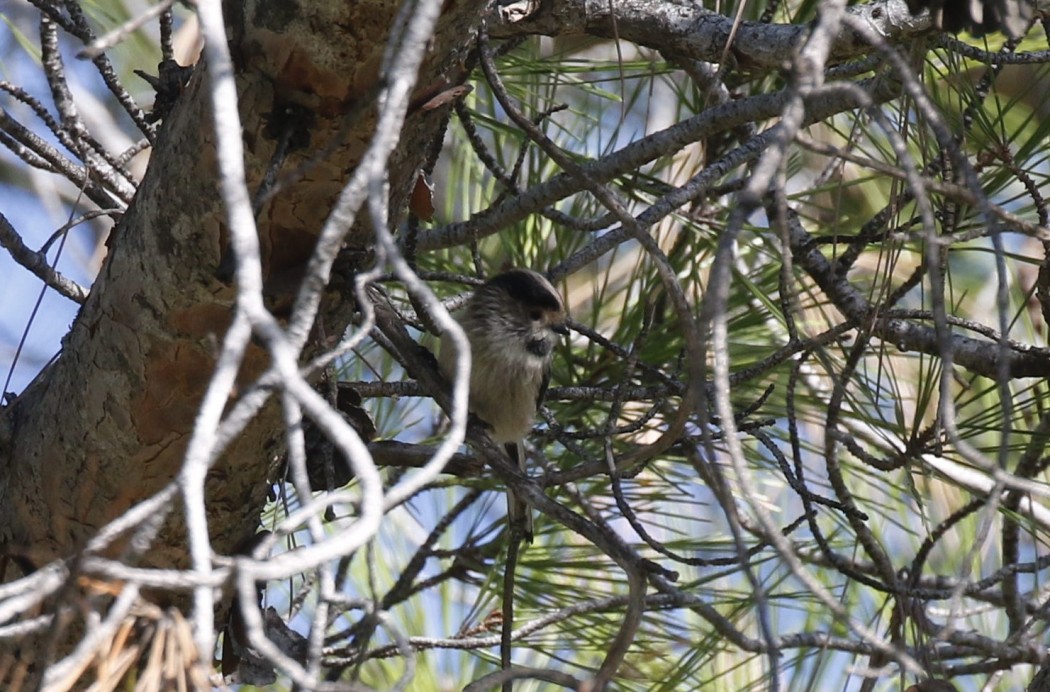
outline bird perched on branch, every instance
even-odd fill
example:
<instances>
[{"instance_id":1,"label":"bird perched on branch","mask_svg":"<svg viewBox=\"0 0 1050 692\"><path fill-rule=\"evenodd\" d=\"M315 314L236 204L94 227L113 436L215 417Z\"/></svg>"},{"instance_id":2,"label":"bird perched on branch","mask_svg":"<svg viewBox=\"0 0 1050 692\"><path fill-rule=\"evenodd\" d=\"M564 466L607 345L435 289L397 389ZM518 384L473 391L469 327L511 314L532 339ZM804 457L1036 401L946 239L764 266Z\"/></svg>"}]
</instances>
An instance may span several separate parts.
<instances>
[{"instance_id":1,"label":"bird perched on branch","mask_svg":"<svg viewBox=\"0 0 1050 692\"><path fill-rule=\"evenodd\" d=\"M1032 16L1034 2L1030 0L907 0L908 9L914 14L923 9L929 10L937 27L955 34L965 29L975 36L983 36L984 34L1001 30L1012 38L1019 38L1027 29Z\"/></svg>"},{"instance_id":2,"label":"bird perched on branch","mask_svg":"<svg viewBox=\"0 0 1050 692\"><path fill-rule=\"evenodd\" d=\"M524 474L526 469L523 441L532 428L537 410L549 383L553 351L559 336L569 333L565 325L567 317L562 297L548 280L537 272L526 269L513 269L493 277L477 289L466 305L454 315L464 330L471 344L472 362L469 391L469 409L489 426L493 441L503 445L511 459ZM526 540L532 542L533 525L531 512L508 487L508 518L512 527L520 527ZM451 380L455 375L455 345L446 333L442 336L438 359L442 375Z\"/></svg>"}]
</instances>

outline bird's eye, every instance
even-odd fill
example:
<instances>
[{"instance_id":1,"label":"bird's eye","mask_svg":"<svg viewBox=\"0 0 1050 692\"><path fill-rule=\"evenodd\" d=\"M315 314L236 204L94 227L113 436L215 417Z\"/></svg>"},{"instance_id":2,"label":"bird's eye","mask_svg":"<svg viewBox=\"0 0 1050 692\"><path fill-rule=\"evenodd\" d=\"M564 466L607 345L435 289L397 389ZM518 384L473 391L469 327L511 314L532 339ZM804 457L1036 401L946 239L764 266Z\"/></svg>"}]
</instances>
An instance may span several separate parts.
<instances>
[{"instance_id":1,"label":"bird's eye","mask_svg":"<svg viewBox=\"0 0 1050 692\"><path fill-rule=\"evenodd\" d=\"M529 312L529 316L531 320L536 321L540 321L543 316L542 310L534 309Z\"/></svg>"}]
</instances>

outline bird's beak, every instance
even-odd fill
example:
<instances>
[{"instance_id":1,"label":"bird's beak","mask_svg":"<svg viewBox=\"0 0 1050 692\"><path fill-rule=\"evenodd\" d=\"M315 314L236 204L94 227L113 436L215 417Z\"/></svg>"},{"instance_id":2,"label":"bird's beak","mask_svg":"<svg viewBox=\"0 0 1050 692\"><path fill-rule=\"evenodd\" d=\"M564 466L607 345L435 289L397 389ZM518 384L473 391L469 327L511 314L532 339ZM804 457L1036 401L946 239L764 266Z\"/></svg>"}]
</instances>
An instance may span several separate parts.
<instances>
[{"instance_id":1,"label":"bird's beak","mask_svg":"<svg viewBox=\"0 0 1050 692\"><path fill-rule=\"evenodd\" d=\"M564 324L555 324L550 328L556 333L565 336L569 335L569 328Z\"/></svg>"}]
</instances>

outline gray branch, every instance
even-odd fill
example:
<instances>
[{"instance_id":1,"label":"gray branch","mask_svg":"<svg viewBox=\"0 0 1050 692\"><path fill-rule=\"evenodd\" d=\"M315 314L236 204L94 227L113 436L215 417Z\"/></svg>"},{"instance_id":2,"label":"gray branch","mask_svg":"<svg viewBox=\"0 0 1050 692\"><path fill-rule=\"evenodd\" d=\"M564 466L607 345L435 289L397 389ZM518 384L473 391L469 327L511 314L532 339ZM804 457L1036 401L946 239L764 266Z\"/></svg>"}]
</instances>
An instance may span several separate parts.
<instances>
[{"instance_id":1,"label":"gray branch","mask_svg":"<svg viewBox=\"0 0 1050 692\"><path fill-rule=\"evenodd\" d=\"M491 12L489 34L493 39L533 34L552 36L584 35L626 40L644 46L696 60L720 63L730 59L738 69L758 72L782 69L809 31L808 26L793 24L768 24L751 21L740 22L733 38L734 20L704 8L701 3L669 0L562 0L542 3L536 11L522 19L508 13ZM933 26L929 13L912 16L903 0L884 0L848 8L851 15L868 21L873 29L892 43L906 42L929 31ZM871 46L844 27L837 35L830 49L827 65L832 66L872 52Z\"/></svg>"},{"instance_id":2,"label":"gray branch","mask_svg":"<svg viewBox=\"0 0 1050 692\"><path fill-rule=\"evenodd\" d=\"M21 237L4 215L0 213L0 245L6 249L15 261L27 269L59 293L79 304L83 304L87 300L88 290L64 276L53 268L42 253L34 251L24 244Z\"/></svg>"}]
</instances>

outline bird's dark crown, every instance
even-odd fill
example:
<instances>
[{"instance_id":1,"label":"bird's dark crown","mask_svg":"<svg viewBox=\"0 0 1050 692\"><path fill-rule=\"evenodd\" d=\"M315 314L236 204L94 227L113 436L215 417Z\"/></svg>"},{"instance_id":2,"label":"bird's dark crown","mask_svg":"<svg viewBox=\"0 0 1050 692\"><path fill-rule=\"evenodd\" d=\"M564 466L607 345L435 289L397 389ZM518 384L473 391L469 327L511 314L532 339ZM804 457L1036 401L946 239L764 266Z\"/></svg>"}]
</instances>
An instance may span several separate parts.
<instances>
[{"instance_id":1,"label":"bird's dark crown","mask_svg":"<svg viewBox=\"0 0 1050 692\"><path fill-rule=\"evenodd\" d=\"M503 290L512 298L524 304L556 312L563 310L562 300L542 276L526 270L514 269L500 274L494 277L487 282L489 286Z\"/></svg>"}]
</instances>

